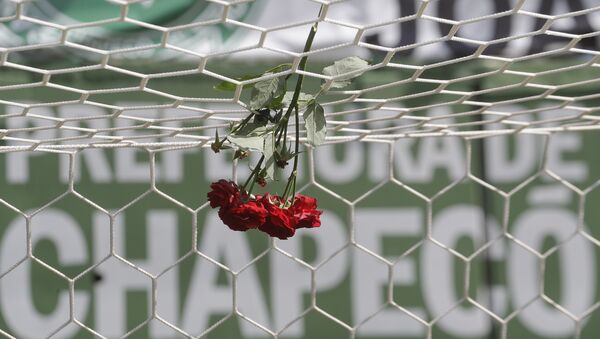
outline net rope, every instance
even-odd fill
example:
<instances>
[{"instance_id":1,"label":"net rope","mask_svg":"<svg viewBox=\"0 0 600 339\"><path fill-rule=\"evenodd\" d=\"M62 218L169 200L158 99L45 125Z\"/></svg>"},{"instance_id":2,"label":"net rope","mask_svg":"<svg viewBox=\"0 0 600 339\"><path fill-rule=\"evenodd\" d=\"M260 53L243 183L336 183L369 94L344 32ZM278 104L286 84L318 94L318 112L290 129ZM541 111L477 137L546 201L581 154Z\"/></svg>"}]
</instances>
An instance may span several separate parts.
<instances>
[{"instance_id":1,"label":"net rope","mask_svg":"<svg viewBox=\"0 0 600 339\"><path fill-rule=\"evenodd\" d=\"M215 18L180 26L163 27L128 17L129 8L140 1L111 0L121 14L101 21L87 23L49 22L28 14L29 1L13 1L0 14L0 23L6 25L18 21L39 25L56 31L48 41L22 46L0 46L0 67L8 72L22 71L39 76L40 81L0 85L0 101L6 112L0 120L0 153L25 152L48 152L50 156L68 156L67 189L45 205L30 211L22 210L0 191L0 205L11 210L24 220L26 227L26 254L0 275L0 283L26 262L35 262L67 282L70 312L68 320L45 334L51 338L72 325L101 339L106 336L76 317L75 286L79 280L109 260L116 260L148 278L152 285L150 317L121 337L134 335L151 322L159 322L181 337L203 338L234 316L261 330L267 338L285 337L288 329L311 312L316 312L346 330L349 338L360 337L360 329L390 306L424 326L427 339L441 320L464 303L484 313L499 329L501 338L508 338L508 324L535 302L545 302L572 321L574 337L581 337L587 319L600 309L600 301L595 301L581 312L572 311L546 295L543 288L529 301L502 315L469 294L469 276L472 263L503 241L539 260L539 274L543 277L546 260L575 238L585 239L598 251L600 243L585 226L587 197L600 187L600 179L582 189L565 179L548 164L548 143L562 133L578 133L600 129L600 117L589 101L600 97L598 93L581 96L572 93L570 89L594 86L600 77L556 84L545 77L569 73L592 74L600 67L600 52L581 47L582 40L598 38L599 31L575 33L562 31L556 22L600 11L600 6L554 15L541 14L525 9L526 0L519 0L507 11L460 20L435 17L428 8L436 1L418 1L415 14L366 25L339 20L334 16L335 8L344 1L310 0L324 7L320 18L273 27L264 27L230 18L235 8L251 1L210 0L220 14ZM336 91L335 97L326 102L328 135L326 144L358 142L386 147L385 176L381 182L354 199L343 196L320 182L315 173L315 149L306 148L307 179L304 186L318 189L347 208L350 219L347 243L317 263L309 263L286 248L285 242L271 240L267 249L242 267L231 268L196 248L159 272L151 272L116 251L118 216L149 194L155 194L184 210L195 222L208 205L190 206L162 190L157 183L156 156L189 148L202 148L200 152L209 152L215 129L228 127L230 122L240 120L247 111L242 95L242 86L262 79L239 81L233 76L217 73L206 66L213 60L248 51L270 51L294 66L284 73L301 74L318 82L334 80L316 71L297 71L303 53L271 47L265 43L271 33L310 25L316 21L355 31L354 37L346 43L333 46L318 46L308 53L312 60L335 50L376 51L382 57L366 72L403 71L406 77L370 86L358 81L353 89ZM67 196L72 196L110 218L110 254L73 278L33 254L32 219ZM189 331L173 320L161 317L158 285L161 278L188 257L200 257L223 269L232 280L232 302L230 314L201 331ZM279 328L262 323L238 308L239 276L261 259L274 254L283 255L310 273L310 306ZM385 302L378 311L353 324L346 323L319 305L317 276L344 251L355 250L383 265L388 273ZM438 248L467 267L459 301L443 312L427 318L413 312L393 298L397 264L426 245ZM427 230L420 240L398 257L388 257L363 245L356 232L358 224L354 219L357 206L384 186L397 186L423 203ZM473 253L466 255L437 239L434 233L434 205L446 192L466 181L474 183L497 195L503 203L500 233L487 239ZM93 148L110 149L134 147L148 153L150 175L147 190L115 212L98 204L77 189L78 158L87 150ZM577 223L561 241L542 251L510 233L508 227L513 199L524 187L543 176L570 193L577 202ZM432 194L424 194L397 176L393 168L401 139L458 138L465 146L465 173ZM539 150L540 164L528 178L512 189L502 189L482 179L471 169L480 156L473 149L480 140L495 137L516 138L522 136L542 138L544 146ZM257 43L240 48L205 52L170 44L170 37L186 28L227 24L258 32ZM117 50L105 50L88 46L77 40L74 30L125 22L160 34L160 43ZM401 47L388 47L365 41L367 31L410 21L430 21L448 26L448 34ZM162 48L184 55L187 61L196 60L195 66L184 70L154 73L135 72L112 61L124 53L149 51ZM543 20L542 28L523 34L490 41L475 40L461 35L462 26L517 15ZM168 78L174 80L191 75L199 75L236 84L237 88L232 97L185 97L152 87L153 80ZM90 65L55 69L44 69L12 56L41 49L58 49L64 47L78 52L99 55L102 61ZM134 78L136 85L121 88L83 89L55 82L57 76L102 70ZM475 51L465 56L419 64L403 63L397 56L406 51L449 41L471 45ZM551 50L517 56L487 53L497 44L541 35L561 38L561 46ZM157 105L123 106L96 101L95 95L124 95L141 92L151 94L165 102ZM43 103L12 99L10 93L48 88L70 94L74 99ZM430 71L462 63L480 65L481 72L444 79L430 76ZM432 88L419 92L379 98L370 94L420 82ZM510 76L513 82L483 88L462 87L465 82L498 76ZM58 108L75 104L75 113L67 117L43 113L43 108ZM553 57L574 55L579 62L570 66L553 68ZM450 105L458 111L448 115L426 115L424 111ZM79 114L86 107L101 108L109 113L103 117ZM115 122L111 127L82 126L87 122L107 118ZM548 66L541 70L526 70L514 66L532 61ZM431 99L431 104L410 106L409 101L416 98ZM508 92L510 98L498 101L489 96ZM161 117L150 117L141 112L150 110L161 111ZM191 236L192 243L198 243L198 227L194 225ZM560 114L552 116L541 114L549 109L560 109ZM231 177L237 178L239 165L234 162ZM531 104L532 108L514 109L513 104ZM10 332L0 328L0 334L14 339ZM61 134L45 133L57 130L65 132Z\"/></svg>"},{"instance_id":2,"label":"net rope","mask_svg":"<svg viewBox=\"0 0 600 339\"><path fill-rule=\"evenodd\" d=\"M156 167L157 157L172 150L148 150L150 169L149 188L117 210L108 210L77 190L77 158L82 156L80 151L67 151L68 163L68 188L43 206L27 211L10 204L10 198L0 194L0 204L15 212L24 222L27 254L23 257L13 254L14 264L7 270L0 273L0 281L6 282L11 273L21 267L35 263L50 271L69 285L70 314L67 320L48 330L47 337L58 335L69 326L74 326L100 338L108 338L77 317L76 286L89 275L107 265L102 271L111 274L114 267L107 264L112 260L122 264L128 269L139 272L152 284L148 318L118 337L126 338L149 326L150 322L157 322L171 329L173 335L189 338L204 338L231 318L237 318L261 330L260 337L285 338L288 330L312 312L316 312L347 331L348 338L361 337L361 330L390 307L425 327L424 337L432 339L434 329L445 317L466 305L482 312L498 331L498 338L510 338L509 325L522 313L536 303L543 302L569 319L573 326L569 334L576 338L586 338L581 334L589 318L600 310L600 301L591 301L585 309L574 309L573 305L565 306L552 298L541 287L528 301L511 307L510 312L497 310L485 298L473 296L469 290L473 268L481 260L500 248L509 249L513 253L534 257L539 263L535 284L544 285L545 265L549 258L570 246L570 252L587 240L598 252L600 242L585 225L587 207L586 200L600 185L600 179L585 188L579 188L563 178L552 169L547 160L548 144L555 135L543 137L545 144L539 166L527 179L510 189L501 189L481 179L473 168L465 168L464 174L433 193L425 194L399 178L392 167L400 145L387 141L382 142L387 154L383 167L388 166L384 180L353 199L343 196L323 184L316 176L315 156L316 150L308 149L306 154L308 175L302 189L309 187L322 191L324 195L339 202L347 208L350 218L348 235L342 247L329 250L315 262L299 254L288 242L271 239L267 248L248 262L234 267L204 253L201 248L195 247L166 267L150 267L138 264L123 253L121 215L147 196L154 194L167 203L176 205L191 216L195 223L200 213L208 209L208 203L198 207L190 206L160 188ZM36 217L70 195L110 218L109 237L110 251L100 260L76 275L71 276L48 264L33 252L34 242L32 226ZM193 257L209 262L225 272L231 281L231 309L229 313L206 328L198 329L182 326L181 319L169 319L161 315L160 281L185 261ZM290 260L288 265L299 265L310 278L310 303L302 312L286 320L279 326L257 320L251 305L240 294L240 287L245 281L241 277L261 260L279 254ZM444 310L427 316L416 313L402 303L394 289L403 261L426 247L440 251L465 266L463 284L455 302ZM347 251L356 251L354 260L361 256L369 257L374 261L370 264L385 267L387 277L381 306L376 311L351 323L345 322L320 304L318 296L322 288L318 278L330 273L340 256L348 255ZM401 188L409 195L423 203L422 212L426 221L424 236L397 256L386 255L379 249L373 249L366 235L373 226L371 219L356 220L361 204L384 186ZM441 229L448 226L438 223L435 207L447 192L464 183L476 184L498 196L502 203L499 228L484 226L489 234L475 243L475 249L469 253L461 252L445 241ZM576 222L563 225L564 230L555 244L544 249L530 239L520 239L524 234L513 234L509 226L515 198L529 185L544 176L548 182L538 190L543 195L573 195L572 200L578 202ZM478 161L480 155L473 150L477 142L463 137L455 137L464 140L465 158L460 161L466 164ZM199 243L199 226L193 225L190 236L193 244ZM232 168L232 177L236 178L239 167L236 162ZM0 329L0 334L14 338L10 333Z\"/></svg>"},{"instance_id":3,"label":"net rope","mask_svg":"<svg viewBox=\"0 0 600 339\"><path fill-rule=\"evenodd\" d=\"M3 94L0 103L11 108L11 114L0 117L10 126L10 120L22 118L40 122L44 126L0 129L1 150L5 151L100 147L115 147L206 146L213 134L206 132L207 127L226 127L228 122L237 120L246 112L241 89L243 85L259 81L265 78L240 81L231 76L219 74L206 67L209 61L249 51L267 51L292 64L292 69L281 74L304 74L307 78L331 82L331 77L312 71L298 71L299 61L305 54L273 47L267 44L270 35L305 27L316 21L354 31L353 38L347 42L332 46L319 46L306 54L315 59L334 51L361 53L380 53L381 60L372 64L367 72L403 71L405 77L371 86L357 85L355 89L336 91L336 97L325 102L330 143L358 140L381 140L438 135L486 136L513 133L544 133L598 129L600 120L594 108L585 102L599 95L575 96L567 90L597 84L598 78L561 83L544 80L548 76L577 72L584 74L598 69L599 52L580 46L587 39L596 39L600 31L591 31L578 34L562 31L557 23L583 15L598 13L598 6L558 15L545 15L524 9L526 0L519 0L507 11L461 20L451 20L430 15L431 1L420 1L415 14L366 25L337 20L335 10L340 1L314 1L324 6L321 16L312 21L294 22L274 27L262 27L230 18L235 9L248 1L211 1L218 9L219 17L180 26L164 27L139 21L128 17L129 7L138 1L112 1L120 10L120 16L99 21L73 24L68 22L49 22L27 14L32 2L22 1L9 2L0 20L5 26L17 21L45 27L44 36L39 43L0 47L0 66L4 70L19 70L38 76L41 80L28 83L2 84L0 92L54 89L72 98L48 103L28 103ZM188 29L220 24L233 26L257 33L256 43L238 48L218 49L207 52L170 44L170 37ZM88 46L78 39L77 31L122 23L153 32L160 36L160 43L108 50ZM409 45L392 48L366 41L367 33L373 30L409 22L435 22L448 27L448 35L421 40ZM237 90L228 98L178 96L153 88L153 80L167 78L174 80L191 75L200 75L219 81L229 81L237 85ZM123 68L112 62L125 53L141 53L164 48L194 61L195 67L183 70L148 74ZM544 21L541 28L525 33L489 41L471 39L461 34L462 27L512 16L526 16ZM45 69L19 62L19 53L58 49L67 47L70 53L90 53L100 57L100 62L84 66L55 69ZM82 116L64 118L35 113L37 108L69 105L78 104L109 109L109 118L115 121L128 120L129 128L90 128L77 125L93 118ZM103 69L115 75L132 77L137 84L124 88L82 89L55 82L55 77ZM446 42L466 44L475 51L471 54L442 61L416 63L403 63L395 57L403 53ZM549 50L513 57L494 52L494 46L507 42L534 38L538 36L559 38L560 43ZM140 107L130 107L107 104L94 99L96 95L137 93L152 94L164 102L159 105ZM482 63L481 74L465 74L449 79L430 77L430 71L456 64L466 65ZM528 71L513 67L530 60L543 64L558 56L575 56L580 62L570 66ZM479 90L459 86L471 80L510 76L513 82ZM382 97L371 94L416 83L430 85L429 89L397 96ZM68 130L73 136L49 139L36 139L20 136L25 132L46 129ZM183 109L187 114L169 114L160 118L147 118L134 111L153 109ZM460 108L455 114L434 117L423 114L424 110L449 105ZM500 107L523 102L539 103L532 110L506 111ZM536 114L549 106L564 109L567 113L549 118L541 118ZM510 91L516 91L516 95L500 102L485 99L485 95ZM160 139L152 142L129 136L127 131L144 130L146 139ZM432 104L413 106L406 103L415 98L430 99ZM369 123L388 121L391 126L370 128ZM356 120L356 113L376 112ZM229 108L217 108L224 104L230 104ZM171 126L174 120L180 126ZM193 124L184 128L183 123Z\"/></svg>"}]
</instances>

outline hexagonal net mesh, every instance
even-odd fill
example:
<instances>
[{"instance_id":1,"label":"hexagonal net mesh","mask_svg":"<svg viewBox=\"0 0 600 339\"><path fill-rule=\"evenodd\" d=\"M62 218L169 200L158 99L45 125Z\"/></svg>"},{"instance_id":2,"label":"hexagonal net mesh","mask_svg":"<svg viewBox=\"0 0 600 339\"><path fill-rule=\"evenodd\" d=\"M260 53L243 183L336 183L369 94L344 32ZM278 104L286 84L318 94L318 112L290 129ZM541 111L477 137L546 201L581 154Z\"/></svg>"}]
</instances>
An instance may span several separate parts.
<instances>
[{"instance_id":1,"label":"hexagonal net mesh","mask_svg":"<svg viewBox=\"0 0 600 339\"><path fill-rule=\"evenodd\" d=\"M0 166L4 171L0 183L0 334L13 338L116 338L376 338L433 337L506 338L571 336L591 339L600 329L600 292L596 262L600 256L599 163L594 145L598 141L600 93L600 1L493 1L471 11L474 1L233 0L181 1L172 0L42 1L0 0ZM326 142L318 147L303 146L300 191L316 196L324 208L323 226L286 241L228 231L204 202L210 182L223 177L244 178L250 173L240 161L224 162L209 151L217 129L223 136L229 126L248 116L249 92L242 90L274 75L259 75L283 62L291 65L276 76L305 76L304 90L313 93L341 78L325 75L322 68L348 55L368 59L369 67L346 88L330 90L322 96L327 128ZM319 27L312 50L302 52L307 32L316 23ZM144 291L138 301L128 290ZM232 91L216 90L225 81ZM40 289L23 291L28 282ZM306 141L306 131L300 127L300 140Z\"/></svg>"},{"instance_id":2,"label":"hexagonal net mesh","mask_svg":"<svg viewBox=\"0 0 600 339\"><path fill-rule=\"evenodd\" d=\"M384 20L351 20L356 13L348 13L343 1L315 1L324 7L320 14L310 11L312 19L264 27L253 24L250 17L241 14L251 1L210 1L204 17L190 23L162 25L143 22L133 6L144 6L135 1L113 1L101 20L80 22L66 15L55 15L53 21L43 21L44 5L23 1L5 2L0 20L6 27L37 26L38 30L26 45L17 33L0 48L0 65L4 73L19 72L19 81L3 83L1 103L11 108L3 120L8 127L0 130L3 150L165 145L190 146L205 145L210 139L206 125L224 126L247 111L241 89L243 85L258 82L261 78L242 81L236 79L244 70L219 69L214 66L227 57L242 60L259 57L284 60L293 66L280 74L302 74L316 82L332 80L318 68L299 71L298 66L303 55L317 60L335 55L373 55L367 74L373 74L375 79L359 82L351 89L335 91L325 100L329 141L380 140L433 135L494 135L508 133L536 133L597 129L599 120L594 106L589 104L598 94L574 95L572 91L597 84L598 51L587 47L600 34L588 24L587 31L574 32L563 29L561 23L588 15L596 21L598 7L581 8L554 15L545 15L528 10L524 0L506 6L505 10L459 20L432 16L436 2L422 1L412 5L414 12ZM370 33L381 29L411 24L439 25L439 32L424 35L398 47L389 47ZM248 37L242 42L222 45L218 48L191 42L185 32L213 28L219 25L235 30L245 29ZM276 43L287 35L301 41L313 22L318 22L331 34L339 34L341 38L328 45L317 37L316 48L306 53ZM175 82L184 77L199 82L229 81L237 86L237 90L224 96L212 91L198 91L193 97L169 90L168 81ZM519 16L537 20L533 30L522 32L500 32L494 39L470 38L470 32L482 29L496 29ZM107 77L126 77L122 88L79 88L68 83L72 77L102 73ZM86 62L46 69L29 64L33 57L53 52L86 58ZM37 110L46 107L68 106L80 104L109 111L103 116L83 116L73 113L66 117L47 116ZM190 63L185 69L135 69L122 61L148 58L180 59ZM399 57L408 53L419 55L435 54L435 48L441 44L461 49L459 56L431 62L410 62ZM158 104L144 107L108 104L106 98L112 95L121 97L141 94L152 97ZM13 97L24 91L43 91L53 94L46 102L28 103ZM95 119L125 121L123 128L92 128L79 126L84 122ZM54 129L67 132L48 139L20 137L19 133L31 130ZM159 118L147 117L137 112L153 108L182 110ZM124 33L99 37L103 29L123 32L144 30L150 38L130 41L135 35ZM454 106L454 113L428 117L425 111L444 106ZM516 111L505 108L516 103L534 103L532 108ZM550 108L563 109L562 114L546 117L537 114ZM554 59L565 56L574 58L575 62L557 67ZM549 37L551 49L536 49L536 43ZM143 130L148 141L126 134L132 130ZM532 47L522 55L510 55L523 52L522 42L530 40ZM469 85L478 80L486 80L486 86L477 89ZM448 72L455 65L454 69L469 68L466 72ZM587 74L575 81L569 74ZM35 127L22 127L30 122L38 122ZM489 99L496 94L503 99Z\"/></svg>"}]
</instances>

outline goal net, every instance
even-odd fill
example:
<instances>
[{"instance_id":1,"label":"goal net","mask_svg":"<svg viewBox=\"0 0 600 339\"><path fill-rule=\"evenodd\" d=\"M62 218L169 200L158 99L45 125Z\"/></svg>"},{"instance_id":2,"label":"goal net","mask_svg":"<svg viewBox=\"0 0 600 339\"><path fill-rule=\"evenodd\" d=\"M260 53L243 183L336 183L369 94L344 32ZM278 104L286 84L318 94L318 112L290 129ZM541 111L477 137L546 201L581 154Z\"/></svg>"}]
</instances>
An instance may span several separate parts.
<instances>
[{"instance_id":1,"label":"goal net","mask_svg":"<svg viewBox=\"0 0 600 339\"><path fill-rule=\"evenodd\" d=\"M600 159L597 147L600 141L600 0L145 0L0 0L0 335L11 338L545 338L565 337L592 338L600 331ZM316 147L301 118L298 192L317 198L322 213L321 228L299 230L293 238L279 240L258 232L234 232L227 228L206 202L211 183L223 179L244 183L260 154L233 160L235 149L214 153L210 144L250 114L251 87L272 77L304 78L302 92L319 94L325 114L327 137ZM346 57L357 57L369 63L344 87L338 85L350 78L323 70ZM282 192L289 170L280 172L261 192ZM312 27L318 27L311 49L303 49ZM296 123L292 119L287 137L294 142Z\"/></svg>"}]
</instances>

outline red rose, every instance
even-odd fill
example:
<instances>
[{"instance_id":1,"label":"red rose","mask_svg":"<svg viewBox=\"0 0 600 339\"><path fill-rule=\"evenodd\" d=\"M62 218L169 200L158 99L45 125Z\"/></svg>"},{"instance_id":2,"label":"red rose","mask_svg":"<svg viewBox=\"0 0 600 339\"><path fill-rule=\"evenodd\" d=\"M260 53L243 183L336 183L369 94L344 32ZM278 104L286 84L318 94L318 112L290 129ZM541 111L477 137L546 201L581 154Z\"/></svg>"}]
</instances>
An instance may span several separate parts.
<instances>
[{"instance_id":1,"label":"red rose","mask_svg":"<svg viewBox=\"0 0 600 339\"><path fill-rule=\"evenodd\" d=\"M291 209L282 208L277 204L281 203L281 198L277 196L271 196L267 193L264 197L257 196L257 200L261 202L268 212L268 215L265 222L259 226L259 229L273 237L276 237L280 239L287 239L295 234L296 223L296 219Z\"/></svg>"},{"instance_id":2,"label":"red rose","mask_svg":"<svg viewBox=\"0 0 600 339\"><path fill-rule=\"evenodd\" d=\"M295 219L296 217L297 223L296 228L312 228L321 226L320 216L323 212L317 209L317 199L310 197L305 196L298 194L295 199L293 206L290 208L293 212Z\"/></svg>"},{"instance_id":3,"label":"red rose","mask_svg":"<svg viewBox=\"0 0 600 339\"><path fill-rule=\"evenodd\" d=\"M246 231L250 229L256 228L264 224L268 213L267 211L260 202L252 201L247 202L236 206L224 207L220 208L218 214L225 225L229 226L230 229L237 231Z\"/></svg>"},{"instance_id":4,"label":"red rose","mask_svg":"<svg viewBox=\"0 0 600 339\"><path fill-rule=\"evenodd\" d=\"M210 186L213 190L206 194L212 208L221 207L226 207L234 206L240 203L240 198L241 194L238 186L233 182L222 179L217 182L212 183Z\"/></svg>"}]
</instances>

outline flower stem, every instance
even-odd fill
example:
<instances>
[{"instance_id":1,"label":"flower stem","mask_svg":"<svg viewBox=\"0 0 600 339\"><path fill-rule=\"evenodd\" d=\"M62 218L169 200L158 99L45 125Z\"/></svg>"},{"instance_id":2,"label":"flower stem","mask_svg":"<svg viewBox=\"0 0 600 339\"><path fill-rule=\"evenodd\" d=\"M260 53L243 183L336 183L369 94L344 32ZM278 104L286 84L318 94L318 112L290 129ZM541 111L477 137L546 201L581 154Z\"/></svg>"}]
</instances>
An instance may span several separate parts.
<instances>
[{"instance_id":1,"label":"flower stem","mask_svg":"<svg viewBox=\"0 0 600 339\"><path fill-rule=\"evenodd\" d=\"M299 111L297 107L294 109L295 115L295 138L296 138L294 159L292 171L290 175L283 195L286 201L291 188L291 204L293 205L296 193L297 170L298 166L299 148Z\"/></svg>"},{"instance_id":2,"label":"flower stem","mask_svg":"<svg viewBox=\"0 0 600 339\"><path fill-rule=\"evenodd\" d=\"M293 180L292 201L292 205L293 205L296 193L297 170L298 166L299 148L299 114L298 107L296 107L295 110L295 135L296 139L295 146L295 151L293 167L291 180Z\"/></svg>"},{"instance_id":3,"label":"flower stem","mask_svg":"<svg viewBox=\"0 0 600 339\"><path fill-rule=\"evenodd\" d=\"M303 84L304 74L298 74L298 76L291 102L279 123L274 133L277 138L275 144L276 148L280 144L282 139L287 139L288 123L293 110L295 113L295 151L293 169L287 183L283 195L285 201L291 189L293 205L296 190L296 183L298 162L299 144L299 111L298 102ZM255 180L261 169L261 166L265 158L264 153L241 189L245 190L250 183L250 186L247 192L250 196ZM306 53L310 51L317 31L319 21L316 21L312 26L306 41L303 52ZM238 131L246 125L254 114L253 112L232 130L232 134ZM308 54L301 58L298 68L299 71L304 71L308 60ZM324 6L322 4L319 13L319 19L323 11Z\"/></svg>"},{"instance_id":4,"label":"flower stem","mask_svg":"<svg viewBox=\"0 0 600 339\"><path fill-rule=\"evenodd\" d=\"M259 161L252 171L242 188L245 191L250 195L253 187L256 180L251 180L256 177L261 169L262 162L264 161L265 157L266 156L262 155ZM250 188L247 191L246 188L251 182Z\"/></svg>"},{"instance_id":5,"label":"flower stem","mask_svg":"<svg viewBox=\"0 0 600 339\"><path fill-rule=\"evenodd\" d=\"M284 134L287 138L287 125L292 111L295 111L295 149L293 169L287 183L283 194L284 200L287 200L291 188L291 204L293 204L295 199L299 150L299 137L299 111L298 103L303 83L304 75L299 73L292 99L288 108L282 120L282 125L285 126L285 132L280 133L275 144L279 144L281 139ZM312 26L305 44L303 53L306 53L310 51L318 28L318 20ZM305 70L308 58L308 55L304 55L300 61L298 68L301 72ZM321 15L324 7L322 4L319 13L319 18Z\"/></svg>"},{"instance_id":6,"label":"flower stem","mask_svg":"<svg viewBox=\"0 0 600 339\"><path fill-rule=\"evenodd\" d=\"M250 114L245 118L236 126L232 129L231 134L234 134L243 128L249 121L254 115L254 112L250 112L252 113Z\"/></svg>"},{"instance_id":7,"label":"flower stem","mask_svg":"<svg viewBox=\"0 0 600 339\"><path fill-rule=\"evenodd\" d=\"M304 78L304 74L299 74L297 80L292 99L288 108L282 120L282 125L279 126L287 125L288 122L293 109L297 107L299 98L301 91ZM309 52L312 46L317 30L319 21L317 21L312 26L306 41L303 52L305 53ZM305 70L308 58L308 55L304 55L300 61L298 68L298 70L303 71ZM279 144L284 133L280 133L276 143ZM323 10L324 5L321 6L319 13L319 18ZM298 136L296 136L296 140L298 140Z\"/></svg>"}]
</instances>

